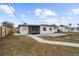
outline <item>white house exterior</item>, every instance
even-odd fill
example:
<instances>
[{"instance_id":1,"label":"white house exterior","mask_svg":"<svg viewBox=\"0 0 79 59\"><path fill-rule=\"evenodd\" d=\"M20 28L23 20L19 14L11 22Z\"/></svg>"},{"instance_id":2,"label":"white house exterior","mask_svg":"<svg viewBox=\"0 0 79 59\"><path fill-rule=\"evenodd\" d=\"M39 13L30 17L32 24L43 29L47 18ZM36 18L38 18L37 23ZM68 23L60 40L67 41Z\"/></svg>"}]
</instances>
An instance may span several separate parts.
<instances>
[{"instance_id":1,"label":"white house exterior","mask_svg":"<svg viewBox=\"0 0 79 59\"><path fill-rule=\"evenodd\" d=\"M41 25L40 28L40 34L50 33L54 33L55 32L54 27L55 26L47 25ZM47 30L44 30L45 29Z\"/></svg>"},{"instance_id":2,"label":"white house exterior","mask_svg":"<svg viewBox=\"0 0 79 59\"><path fill-rule=\"evenodd\" d=\"M71 32L79 32L79 27L71 27Z\"/></svg>"},{"instance_id":3,"label":"white house exterior","mask_svg":"<svg viewBox=\"0 0 79 59\"><path fill-rule=\"evenodd\" d=\"M29 32L28 27L29 26L23 26L18 29L20 29L20 33L23 34L28 34L28 30Z\"/></svg>"},{"instance_id":4,"label":"white house exterior","mask_svg":"<svg viewBox=\"0 0 79 59\"><path fill-rule=\"evenodd\" d=\"M58 32L79 32L79 27L70 27L63 25L58 26L54 25L47 25L41 24L43 25L31 25L26 24L22 25L19 25L19 29L21 34L44 34Z\"/></svg>"},{"instance_id":5,"label":"white house exterior","mask_svg":"<svg viewBox=\"0 0 79 59\"><path fill-rule=\"evenodd\" d=\"M50 33L54 33L55 32L54 25L19 25L19 29L21 34L43 34Z\"/></svg>"},{"instance_id":6,"label":"white house exterior","mask_svg":"<svg viewBox=\"0 0 79 59\"><path fill-rule=\"evenodd\" d=\"M58 29L62 32L68 32L70 30L68 26L62 25L58 26L57 29Z\"/></svg>"}]
</instances>

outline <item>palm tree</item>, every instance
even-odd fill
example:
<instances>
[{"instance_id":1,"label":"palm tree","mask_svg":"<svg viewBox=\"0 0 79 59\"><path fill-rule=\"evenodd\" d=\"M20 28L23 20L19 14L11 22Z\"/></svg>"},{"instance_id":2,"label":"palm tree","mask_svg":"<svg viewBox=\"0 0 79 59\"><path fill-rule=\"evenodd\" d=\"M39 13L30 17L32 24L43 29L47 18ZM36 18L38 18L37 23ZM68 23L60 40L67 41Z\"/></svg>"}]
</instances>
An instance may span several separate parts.
<instances>
[{"instance_id":1,"label":"palm tree","mask_svg":"<svg viewBox=\"0 0 79 59\"><path fill-rule=\"evenodd\" d=\"M71 25L73 24L69 23L69 33L71 30Z\"/></svg>"},{"instance_id":2,"label":"palm tree","mask_svg":"<svg viewBox=\"0 0 79 59\"><path fill-rule=\"evenodd\" d=\"M69 27L71 27L71 25L73 24L69 23Z\"/></svg>"}]
</instances>

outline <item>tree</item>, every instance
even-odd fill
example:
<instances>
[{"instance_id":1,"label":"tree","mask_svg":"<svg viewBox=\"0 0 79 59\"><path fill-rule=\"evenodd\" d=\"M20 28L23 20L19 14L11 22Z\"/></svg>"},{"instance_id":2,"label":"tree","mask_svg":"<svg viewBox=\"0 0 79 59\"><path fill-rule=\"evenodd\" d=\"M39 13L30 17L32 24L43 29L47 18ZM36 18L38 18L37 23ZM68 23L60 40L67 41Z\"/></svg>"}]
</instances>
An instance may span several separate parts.
<instances>
[{"instance_id":1,"label":"tree","mask_svg":"<svg viewBox=\"0 0 79 59\"><path fill-rule=\"evenodd\" d=\"M12 28L13 27L13 23L12 23L5 21L6 22L2 22L2 24L3 26Z\"/></svg>"},{"instance_id":2,"label":"tree","mask_svg":"<svg viewBox=\"0 0 79 59\"><path fill-rule=\"evenodd\" d=\"M69 23L69 28L68 30L70 33L71 29L71 25L73 24Z\"/></svg>"},{"instance_id":3,"label":"tree","mask_svg":"<svg viewBox=\"0 0 79 59\"><path fill-rule=\"evenodd\" d=\"M69 23L69 27L71 27L71 25L73 24Z\"/></svg>"}]
</instances>

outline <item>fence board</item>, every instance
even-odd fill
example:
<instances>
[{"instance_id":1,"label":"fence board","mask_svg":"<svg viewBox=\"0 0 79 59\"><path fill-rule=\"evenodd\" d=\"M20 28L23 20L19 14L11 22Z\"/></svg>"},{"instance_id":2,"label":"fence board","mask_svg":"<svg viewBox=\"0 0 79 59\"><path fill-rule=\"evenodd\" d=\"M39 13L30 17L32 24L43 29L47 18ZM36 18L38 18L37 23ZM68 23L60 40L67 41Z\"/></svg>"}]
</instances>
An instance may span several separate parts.
<instances>
[{"instance_id":1,"label":"fence board","mask_svg":"<svg viewBox=\"0 0 79 59\"><path fill-rule=\"evenodd\" d=\"M0 27L0 38L5 36L9 34L10 32L10 28L6 27Z\"/></svg>"},{"instance_id":2,"label":"fence board","mask_svg":"<svg viewBox=\"0 0 79 59\"><path fill-rule=\"evenodd\" d=\"M1 39L1 34L2 30L1 32L1 26L0 29L0 37Z\"/></svg>"},{"instance_id":3,"label":"fence board","mask_svg":"<svg viewBox=\"0 0 79 59\"><path fill-rule=\"evenodd\" d=\"M14 33L18 31L18 29L17 28L13 28L3 27L4 26L0 27L0 38L4 37L9 34L12 33Z\"/></svg>"}]
</instances>

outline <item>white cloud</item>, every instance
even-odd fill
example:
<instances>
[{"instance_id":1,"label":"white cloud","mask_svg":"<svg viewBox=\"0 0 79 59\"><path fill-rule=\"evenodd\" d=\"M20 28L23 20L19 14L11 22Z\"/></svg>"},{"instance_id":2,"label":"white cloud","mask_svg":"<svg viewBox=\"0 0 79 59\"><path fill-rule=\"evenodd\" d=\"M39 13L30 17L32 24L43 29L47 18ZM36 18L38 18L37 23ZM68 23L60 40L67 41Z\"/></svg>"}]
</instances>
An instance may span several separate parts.
<instances>
[{"instance_id":1,"label":"white cloud","mask_svg":"<svg viewBox=\"0 0 79 59\"><path fill-rule=\"evenodd\" d=\"M40 14L41 16L42 10L40 9L36 9L35 11L35 15L39 16Z\"/></svg>"},{"instance_id":2,"label":"white cloud","mask_svg":"<svg viewBox=\"0 0 79 59\"><path fill-rule=\"evenodd\" d=\"M72 12L69 12L68 15L71 16L72 14Z\"/></svg>"},{"instance_id":3,"label":"white cloud","mask_svg":"<svg viewBox=\"0 0 79 59\"><path fill-rule=\"evenodd\" d=\"M75 14L79 14L79 8L75 9L72 9L72 13Z\"/></svg>"},{"instance_id":4,"label":"white cloud","mask_svg":"<svg viewBox=\"0 0 79 59\"><path fill-rule=\"evenodd\" d=\"M59 24L59 19L55 18L45 18L47 19L43 19L37 20L38 23L43 24L50 24L48 25L53 24Z\"/></svg>"},{"instance_id":5,"label":"white cloud","mask_svg":"<svg viewBox=\"0 0 79 59\"><path fill-rule=\"evenodd\" d=\"M28 23L28 20L27 19L23 19L24 24L25 23Z\"/></svg>"},{"instance_id":6,"label":"white cloud","mask_svg":"<svg viewBox=\"0 0 79 59\"><path fill-rule=\"evenodd\" d=\"M14 11L13 7L6 5L0 5L0 10L1 10L6 13L13 17L15 17L13 13L15 10Z\"/></svg>"},{"instance_id":7,"label":"white cloud","mask_svg":"<svg viewBox=\"0 0 79 59\"><path fill-rule=\"evenodd\" d=\"M48 9L36 9L35 11L35 15L39 17L40 18L46 18L48 16L57 16L57 14L55 13L56 12Z\"/></svg>"},{"instance_id":8,"label":"white cloud","mask_svg":"<svg viewBox=\"0 0 79 59\"><path fill-rule=\"evenodd\" d=\"M67 24L68 24L70 18L71 20L71 17L69 16L63 16L62 18L61 16L58 22L58 23L66 25Z\"/></svg>"},{"instance_id":9,"label":"white cloud","mask_svg":"<svg viewBox=\"0 0 79 59\"><path fill-rule=\"evenodd\" d=\"M72 9L68 14L69 16L74 15L78 15L79 13L79 8L75 8L77 9Z\"/></svg>"},{"instance_id":10,"label":"white cloud","mask_svg":"<svg viewBox=\"0 0 79 59\"><path fill-rule=\"evenodd\" d=\"M46 19L46 23L48 24L52 24L57 23L58 19L52 19L54 18L50 19Z\"/></svg>"},{"instance_id":11,"label":"white cloud","mask_svg":"<svg viewBox=\"0 0 79 59\"><path fill-rule=\"evenodd\" d=\"M60 18L63 20L66 19L64 16Z\"/></svg>"},{"instance_id":12,"label":"white cloud","mask_svg":"<svg viewBox=\"0 0 79 59\"><path fill-rule=\"evenodd\" d=\"M21 17L25 18L25 15L23 14L21 14Z\"/></svg>"},{"instance_id":13,"label":"white cloud","mask_svg":"<svg viewBox=\"0 0 79 59\"><path fill-rule=\"evenodd\" d=\"M72 19L72 17L71 16L63 17L65 16L61 17L61 20L65 20Z\"/></svg>"},{"instance_id":14,"label":"white cloud","mask_svg":"<svg viewBox=\"0 0 79 59\"><path fill-rule=\"evenodd\" d=\"M15 17L15 15L11 14L10 15L11 17Z\"/></svg>"},{"instance_id":15,"label":"white cloud","mask_svg":"<svg viewBox=\"0 0 79 59\"><path fill-rule=\"evenodd\" d=\"M24 14L19 15L22 17L22 22L24 23L28 23L28 19L26 18Z\"/></svg>"},{"instance_id":16,"label":"white cloud","mask_svg":"<svg viewBox=\"0 0 79 59\"><path fill-rule=\"evenodd\" d=\"M57 15L54 11L46 9L43 9L43 11L44 15L49 16L57 16Z\"/></svg>"},{"instance_id":17,"label":"white cloud","mask_svg":"<svg viewBox=\"0 0 79 59\"><path fill-rule=\"evenodd\" d=\"M67 19L72 19L72 17L67 17Z\"/></svg>"}]
</instances>

